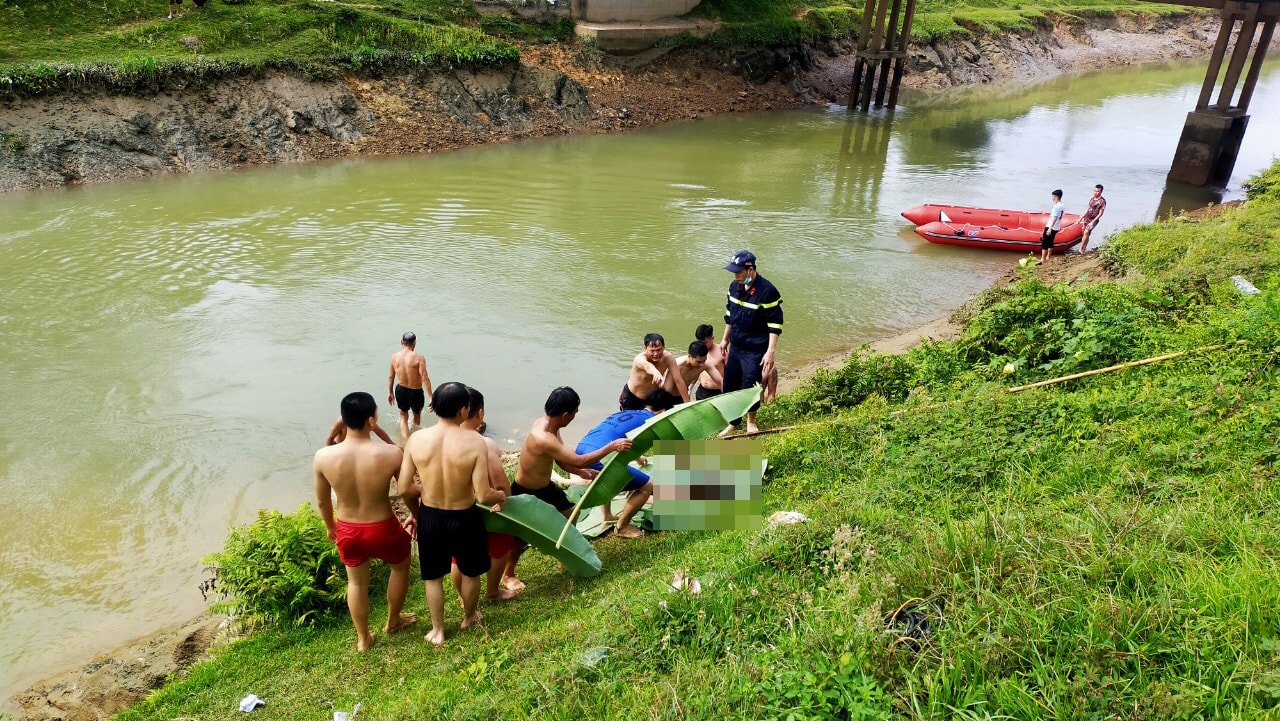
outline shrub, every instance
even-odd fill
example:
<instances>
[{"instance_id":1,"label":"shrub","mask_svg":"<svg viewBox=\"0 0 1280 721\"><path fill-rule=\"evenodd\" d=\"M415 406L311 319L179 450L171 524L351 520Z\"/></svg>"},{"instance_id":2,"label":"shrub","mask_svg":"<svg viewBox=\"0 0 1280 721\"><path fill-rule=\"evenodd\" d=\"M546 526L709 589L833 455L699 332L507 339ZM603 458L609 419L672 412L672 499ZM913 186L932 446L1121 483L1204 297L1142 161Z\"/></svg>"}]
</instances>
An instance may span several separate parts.
<instances>
[{"instance_id":1,"label":"shrub","mask_svg":"<svg viewBox=\"0 0 1280 721\"><path fill-rule=\"evenodd\" d=\"M319 617L344 607L346 587L344 571L335 546L318 514L305 503L293 514L262 510L254 523L232 529L222 551L202 559L214 574L214 590L225 598L213 608L235 614L251 626L270 624L312 625Z\"/></svg>"}]
</instances>

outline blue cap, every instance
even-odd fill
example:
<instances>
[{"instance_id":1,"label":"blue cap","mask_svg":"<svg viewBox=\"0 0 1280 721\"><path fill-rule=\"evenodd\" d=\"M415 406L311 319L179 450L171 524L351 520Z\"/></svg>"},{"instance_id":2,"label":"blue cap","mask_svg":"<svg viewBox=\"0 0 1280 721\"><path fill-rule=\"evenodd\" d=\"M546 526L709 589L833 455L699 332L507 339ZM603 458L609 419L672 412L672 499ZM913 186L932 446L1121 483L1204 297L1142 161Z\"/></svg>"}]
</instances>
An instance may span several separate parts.
<instances>
[{"instance_id":1,"label":"blue cap","mask_svg":"<svg viewBox=\"0 0 1280 721\"><path fill-rule=\"evenodd\" d=\"M755 268L756 262L756 258L754 254L747 250L740 250L735 253L729 263L725 266L725 270L736 273L748 268Z\"/></svg>"}]
</instances>

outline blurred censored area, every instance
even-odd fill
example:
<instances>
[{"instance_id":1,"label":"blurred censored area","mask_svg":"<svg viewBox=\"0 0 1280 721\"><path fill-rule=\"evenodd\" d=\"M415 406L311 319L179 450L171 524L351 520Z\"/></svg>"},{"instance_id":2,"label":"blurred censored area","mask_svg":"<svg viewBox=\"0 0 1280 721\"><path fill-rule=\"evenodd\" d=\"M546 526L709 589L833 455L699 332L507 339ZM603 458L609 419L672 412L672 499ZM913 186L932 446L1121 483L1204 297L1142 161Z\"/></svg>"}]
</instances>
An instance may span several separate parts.
<instances>
[{"instance_id":1,"label":"blurred censored area","mask_svg":"<svg viewBox=\"0 0 1280 721\"><path fill-rule=\"evenodd\" d=\"M756 530L762 528L762 479L765 465L759 440L710 440L658 440L652 447L649 470L653 484L653 525L655 530Z\"/></svg>"}]
</instances>

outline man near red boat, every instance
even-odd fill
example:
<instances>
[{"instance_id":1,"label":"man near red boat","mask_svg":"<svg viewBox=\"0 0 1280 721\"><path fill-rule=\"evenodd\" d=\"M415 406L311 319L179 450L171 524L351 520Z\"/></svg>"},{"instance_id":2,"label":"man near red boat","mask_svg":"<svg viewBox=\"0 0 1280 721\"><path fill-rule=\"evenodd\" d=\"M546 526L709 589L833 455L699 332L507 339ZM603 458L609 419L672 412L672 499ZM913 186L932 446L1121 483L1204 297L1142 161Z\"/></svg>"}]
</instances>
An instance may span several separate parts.
<instances>
[{"instance_id":1,"label":"man near red boat","mask_svg":"<svg viewBox=\"0 0 1280 721\"><path fill-rule=\"evenodd\" d=\"M1044 264L1048 261L1052 253L1054 240L1057 234L1061 230L1064 211L1062 203L1063 190L1055 189L1051 194L1053 205L1046 218L1046 224L1041 237L1041 250L1040 263Z\"/></svg>"},{"instance_id":2,"label":"man near red boat","mask_svg":"<svg viewBox=\"0 0 1280 721\"><path fill-rule=\"evenodd\" d=\"M1083 227L1081 242L1079 248L1079 253L1085 254L1092 232L1100 220L1106 209L1106 201L1102 194L1104 185L1096 184L1092 196L1089 200L1087 208L1080 221Z\"/></svg>"}]
</instances>

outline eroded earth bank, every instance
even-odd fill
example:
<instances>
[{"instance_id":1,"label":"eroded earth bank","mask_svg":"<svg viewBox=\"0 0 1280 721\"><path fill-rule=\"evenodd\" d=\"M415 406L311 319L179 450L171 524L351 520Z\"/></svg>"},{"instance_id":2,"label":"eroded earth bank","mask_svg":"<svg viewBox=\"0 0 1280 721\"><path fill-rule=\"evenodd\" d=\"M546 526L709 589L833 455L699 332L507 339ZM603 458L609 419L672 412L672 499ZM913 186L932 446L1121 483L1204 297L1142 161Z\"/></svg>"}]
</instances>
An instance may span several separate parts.
<instances>
[{"instance_id":1,"label":"eroded earth bank","mask_svg":"<svg viewBox=\"0 0 1280 721\"><path fill-rule=\"evenodd\" d=\"M826 43L821 46L740 49L688 48L630 58L611 58L584 46L543 45L523 48L522 63L497 71L475 73L461 70L316 80L280 73L212 80L178 81L145 94L120 95L97 91L33 98L0 98L0 192L266 164L351 156L433 152L522 138L615 131L724 113L768 110L814 103L844 102L851 73L853 43ZM913 47L906 82L909 87L930 88L1045 77L1060 73L1208 54L1216 33L1217 18L1198 16L1174 19L1112 18L1060 22L1028 33L980 34Z\"/></svg>"}]
</instances>

